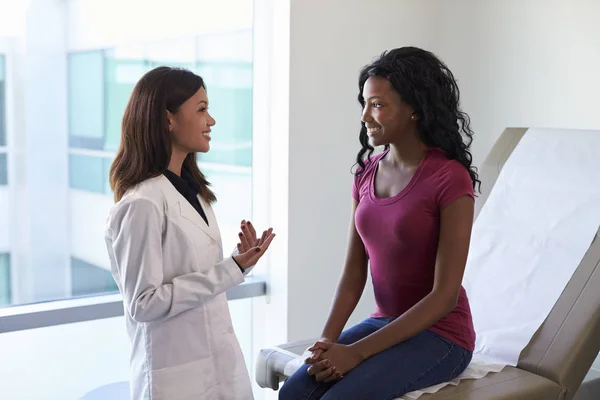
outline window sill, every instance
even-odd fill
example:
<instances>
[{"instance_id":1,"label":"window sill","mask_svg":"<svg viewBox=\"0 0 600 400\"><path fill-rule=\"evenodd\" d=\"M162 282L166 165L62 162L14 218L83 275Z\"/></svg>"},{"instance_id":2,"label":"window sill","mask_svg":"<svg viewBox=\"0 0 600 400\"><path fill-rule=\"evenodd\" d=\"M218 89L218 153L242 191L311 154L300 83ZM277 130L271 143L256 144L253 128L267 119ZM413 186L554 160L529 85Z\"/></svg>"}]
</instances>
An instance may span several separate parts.
<instances>
[{"instance_id":1,"label":"window sill","mask_svg":"<svg viewBox=\"0 0 600 400\"><path fill-rule=\"evenodd\" d=\"M122 316L124 312L121 295L117 293L90 296L40 303L10 306L5 308L0 308L0 333L12 332L79 322ZM266 294L266 282L262 279L247 277L244 283L227 291L227 297L229 301L261 296Z\"/></svg>"}]
</instances>

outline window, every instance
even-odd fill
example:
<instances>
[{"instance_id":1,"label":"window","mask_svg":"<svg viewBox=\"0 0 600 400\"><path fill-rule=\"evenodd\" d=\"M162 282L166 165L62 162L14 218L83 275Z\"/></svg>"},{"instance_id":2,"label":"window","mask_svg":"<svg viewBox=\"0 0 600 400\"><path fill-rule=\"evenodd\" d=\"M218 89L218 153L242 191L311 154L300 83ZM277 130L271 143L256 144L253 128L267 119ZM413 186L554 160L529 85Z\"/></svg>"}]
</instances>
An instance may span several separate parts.
<instances>
[{"instance_id":1,"label":"window","mask_svg":"<svg viewBox=\"0 0 600 400\"><path fill-rule=\"evenodd\" d=\"M243 62L199 62L197 68L201 76L205 76L207 83L207 91L211 105L212 113L217 122L219 135L215 135L215 140L212 145L214 151L202 155L201 160L209 162L217 162L235 166L250 167L252 163L251 157L252 135L251 129L252 125L252 64Z\"/></svg>"},{"instance_id":2,"label":"window","mask_svg":"<svg viewBox=\"0 0 600 400\"><path fill-rule=\"evenodd\" d=\"M5 56L0 54L0 186L4 186L8 184L8 164L6 150L6 120L5 116L6 112L6 107L5 62Z\"/></svg>"},{"instance_id":3,"label":"window","mask_svg":"<svg viewBox=\"0 0 600 400\"><path fill-rule=\"evenodd\" d=\"M6 253L0 253L0 306L11 304L12 297L11 290L11 282L10 259L10 254Z\"/></svg>"},{"instance_id":4,"label":"window","mask_svg":"<svg viewBox=\"0 0 600 400\"><path fill-rule=\"evenodd\" d=\"M5 152L0 152L0 186L6 186L8 183L8 166L7 153Z\"/></svg>"},{"instance_id":5,"label":"window","mask_svg":"<svg viewBox=\"0 0 600 400\"><path fill-rule=\"evenodd\" d=\"M76 52L68 55L68 96L69 144L72 147L102 150L104 147L104 114L103 110L104 100L104 59L102 51L90 51L88 52Z\"/></svg>"},{"instance_id":6,"label":"window","mask_svg":"<svg viewBox=\"0 0 600 400\"><path fill-rule=\"evenodd\" d=\"M74 0L66 2L26 2L17 8L0 5L1 18L15 21L15 31L8 35L0 28L0 346L12 349L7 359L19 363L34 339L42 350L23 361L23 365L47 365L50 359L61 371L81 363L79 359L90 360L94 373L79 374L74 384L64 385L63 380L37 381L44 375L32 370L27 389L8 371L0 371L0 380L15 382L2 392L7 396L39 397L41 386L47 398L78 398L101 385L128 379L128 342L122 316L123 308L110 267L104 240L105 219L114 203L107 174L120 142L122 114L135 84L144 73L159 65L185 67L201 75L206 82L211 111L216 120L210 153L199 156L199 165L211 183L218 199L215 208L226 256L234 249L240 220L252 218L253 86L253 0L224 0L217 2L179 1L177 7L165 8L163 4L145 3L143 19L131 0L114 3ZM265 294L265 283L250 276L246 283L228 292L232 318L251 374L256 336L253 331L253 298ZM67 350L74 342L87 350L78 355ZM199 25L198 14L211 16ZM98 349L87 346L96 341Z\"/></svg>"},{"instance_id":7,"label":"window","mask_svg":"<svg viewBox=\"0 0 600 400\"><path fill-rule=\"evenodd\" d=\"M69 155L69 181L71 189L77 189L111 196L111 191L108 179L109 170L112 159L106 156L91 155L83 153L82 154L72 151Z\"/></svg>"},{"instance_id":8,"label":"window","mask_svg":"<svg viewBox=\"0 0 600 400\"><path fill-rule=\"evenodd\" d=\"M77 296L116 291L118 290L117 286L111 275L110 270L100 267L74 257L71 257L71 279L72 295Z\"/></svg>"},{"instance_id":9,"label":"window","mask_svg":"<svg viewBox=\"0 0 600 400\"><path fill-rule=\"evenodd\" d=\"M72 189L111 196L108 178L109 168L120 141L122 115L135 84L143 74L155 67L164 65L187 68L202 76L207 87L211 113L217 122L211 144L211 151L205 154L199 154L200 167L212 184L219 200L215 207L225 246L227 251L235 246L237 227L241 220L250 218L251 202L239 197L240 187L246 193L251 193L252 139L252 30L239 31L182 38L143 42L136 45L120 46L85 52L79 51L68 54L69 94L69 185Z\"/></svg>"},{"instance_id":10,"label":"window","mask_svg":"<svg viewBox=\"0 0 600 400\"><path fill-rule=\"evenodd\" d=\"M121 127L121 119L128 100L136 82L142 77L142 75L151 69L146 60L142 58L140 59L130 58L123 55L124 51L117 49L107 49L104 53L106 67L104 80L105 96L106 100L104 104L106 125L105 136L106 139L104 149L113 152L117 150L120 141Z\"/></svg>"},{"instance_id":11,"label":"window","mask_svg":"<svg viewBox=\"0 0 600 400\"><path fill-rule=\"evenodd\" d=\"M5 56L0 54L0 148L6 146L6 125L5 118L6 108L5 69Z\"/></svg>"},{"instance_id":12,"label":"window","mask_svg":"<svg viewBox=\"0 0 600 400\"><path fill-rule=\"evenodd\" d=\"M12 254L13 289L11 300L15 305L112 292L117 289L110 275L108 256L104 247L104 223L114 200L109 184L109 170L120 141L122 116L134 85L145 72L161 65L187 68L201 75L206 83L211 112L217 121L209 153L199 155L199 166L211 183L218 199L215 209L226 255L234 250L240 220L252 218L252 198L238 193L252 193L253 38L252 31L252 0L229 0L231 7L244 8L247 17L229 18L227 7L215 6L214 16L222 21L210 28L200 26L174 33L178 26L147 29L145 34L132 35L133 28L129 25L119 28L111 25L116 21L106 19L94 30L81 21L100 15L100 6L76 1L56 4L56 11L68 15L69 22L59 29L55 20L40 17L45 11L38 9L40 21L32 17L25 19L27 40L33 44L17 57L0 55L0 206L9 217L25 204L31 215L24 219L8 218L7 234L0 234L0 249ZM37 186L26 188L22 204L16 204L16 190L21 190L24 183ZM5 68L7 58L12 60L13 71L25 71L17 76ZM44 86L45 90L34 96L27 87ZM209 7L189 0L189 10ZM43 213L32 206L41 200L43 195ZM14 95L7 99L5 91L7 81ZM151 12L162 15L165 11L160 7ZM12 155L12 148L26 150ZM25 118L24 123L5 123ZM147 22L138 21L142 30ZM11 51L13 46L0 46ZM69 39L65 50L64 37ZM134 11L121 9L126 14Z\"/></svg>"}]
</instances>

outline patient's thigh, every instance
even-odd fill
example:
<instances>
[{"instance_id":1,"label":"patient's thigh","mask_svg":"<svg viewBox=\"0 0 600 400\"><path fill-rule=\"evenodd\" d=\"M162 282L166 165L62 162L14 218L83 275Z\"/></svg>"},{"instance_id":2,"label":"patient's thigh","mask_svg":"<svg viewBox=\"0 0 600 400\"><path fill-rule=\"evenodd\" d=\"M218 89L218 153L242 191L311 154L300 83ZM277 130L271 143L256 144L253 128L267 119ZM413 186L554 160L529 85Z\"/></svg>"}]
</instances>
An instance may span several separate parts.
<instances>
[{"instance_id":1,"label":"patient's thigh","mask_svg":"<svg viewBox=\"0 0 600 400\"><path fill-rule=\"evenodd\" d=\"M387 325L393 319L389 318L368 318L356 325L343 332L337 342L338 343L348 345L356 342L371 334Z\"/></svg>"},{"instance_id":2,"label":"patient's thigh","mask_svg":"<svg viewBox=\"0 0 600 400\"><path fill-rule=\"evenodd\" d=\"M279 400L314 400L319 399L329 390L340 382L331 382L327 383L321 382L317 382L315 378L309 375L307 371L309 365L303 365L284 383L279 393ZM369 318L343 332L340 336L338 343L345 344L351 344L369 335L389 323L390 319L377 319Z\"/></svg>"},{"instance_id":3,"label":"patient's thigh","mask_svg":"<svg viewBox=\"0 0 600 400\"><path fill-rule=\"evenodd\" d=\"M420 389L449 380L453 373L462 372L460 365L465 363L465 357L470 358L470 353L428 330L406 341L390 348L370 358L348 373L339 381L323 396L321 400L347 399L360 400L364 399L375 400L386 400L391 399L411 391Z\"/></svg>"}]
</instances>

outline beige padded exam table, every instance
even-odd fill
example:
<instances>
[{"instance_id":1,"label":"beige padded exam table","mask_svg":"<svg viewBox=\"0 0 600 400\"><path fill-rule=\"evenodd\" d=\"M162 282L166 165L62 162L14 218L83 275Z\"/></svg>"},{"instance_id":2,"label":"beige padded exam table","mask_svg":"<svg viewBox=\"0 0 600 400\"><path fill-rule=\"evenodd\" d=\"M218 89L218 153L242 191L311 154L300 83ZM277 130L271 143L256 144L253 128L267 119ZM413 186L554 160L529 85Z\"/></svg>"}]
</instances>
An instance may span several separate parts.
<instances>
[{"instance_id":1,"label":"beige padded exam table","mask_svg":"<svg viewBox=\"0 0 600 400\"><path fill-rule=\"evenodd\" d=\"M506 367L500 372L490 374L478 380L464 380L457 386L448 386L436 393L420 396L424 400L600 400L600 374L587 374L600 350L600 230L575 273L544 323L521 354L517 368ZM287 378L283 373L285 365L316 341L313 339L281 345L260 351L256 366L256 381L262 387L277 390L281 381ZM504 164L523 136L527 134L527 128L509 128L503 132L480 169L482 192L477 201L476 210L477 214L485 202Z\"/></svg>"}]
</instances>

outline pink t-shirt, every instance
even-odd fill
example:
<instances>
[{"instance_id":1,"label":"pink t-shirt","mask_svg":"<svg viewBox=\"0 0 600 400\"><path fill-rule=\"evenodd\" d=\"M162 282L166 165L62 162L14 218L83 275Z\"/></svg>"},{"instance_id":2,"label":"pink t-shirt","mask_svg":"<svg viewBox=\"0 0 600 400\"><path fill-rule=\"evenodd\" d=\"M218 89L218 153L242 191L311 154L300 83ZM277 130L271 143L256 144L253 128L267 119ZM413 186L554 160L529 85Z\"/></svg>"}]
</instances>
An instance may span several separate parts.
<instances>
[{"instance_id":1,"label":"pink t-shirt","mask_svg":"<svg viewBox=\"0 0 600 400\"><path fill-rule=\"evenodd\" d=\"M474 197L472 182L467 169L455 160L449 160L441 149L431 149L426 154L406 188L392 198L378 198L374 191L374 177L380 160L389 150L372 157L370 162L365 162L365 171L354 179L353 198L359 202L355 217L356 227L368 254L377 308L371 317L398 317L430 293L434 280L434 273L440 228L440 211L452 202L462 196ZM457 306L429 329L468 350L473 351L475 343L475 336L469 304L465 290L461 285Z\"/></svg>"}]
</instances>

